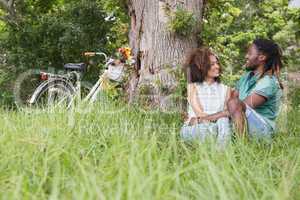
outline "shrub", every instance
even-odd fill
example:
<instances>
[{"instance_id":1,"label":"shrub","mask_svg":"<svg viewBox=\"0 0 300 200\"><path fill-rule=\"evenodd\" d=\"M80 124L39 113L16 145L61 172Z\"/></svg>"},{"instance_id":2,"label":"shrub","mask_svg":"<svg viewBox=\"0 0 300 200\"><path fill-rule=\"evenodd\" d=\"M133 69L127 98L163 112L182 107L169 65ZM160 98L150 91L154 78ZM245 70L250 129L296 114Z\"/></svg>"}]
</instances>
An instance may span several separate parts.
<instances>
[{"instance_id":1,"label":"shrub","mask_svg":"<svg viewBox=\"0 0 300 200\"><path fill-rule=\"evenodd\" d=\"M183 37L187 37L192 33L195 28L197 24L195 17L193 13L186 10L182 8L177 8L174 12L170 11L169 15L170 19L168 23L168 27L170 31L178 35Z\"/></svg>"}]
</instances>

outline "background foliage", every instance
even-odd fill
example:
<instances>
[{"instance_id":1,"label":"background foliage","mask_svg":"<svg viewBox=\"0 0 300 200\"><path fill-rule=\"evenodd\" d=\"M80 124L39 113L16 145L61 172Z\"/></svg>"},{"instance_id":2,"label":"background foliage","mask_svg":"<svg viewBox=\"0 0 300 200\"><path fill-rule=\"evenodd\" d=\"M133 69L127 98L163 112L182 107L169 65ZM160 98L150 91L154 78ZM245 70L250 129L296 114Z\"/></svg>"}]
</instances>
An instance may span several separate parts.
<instances>
[{"instance_id":1,"label":"background foliage","mask_svg":"<svg viewBox=\"0 0 300 200\"><path fill-rule=\"evenodd\" d=\"M171 32L176 34L179 36L187 38L195 31L192 31L196 28L197 22L195 17L193 13L185 9L179 7L173 12L169 11L169 15L168 13L170 19L168 23L168 28Z\"/></svg>"},{"instance_id":2,"label":"background foliage","mask_svg":"<svg viewBox=\"0 0 300 200\"><path fill-rule=\"evenodd\" d=\"M19 1L16 8L20 18L18 24L0 22L0 51L1 55L0 82L0 103L12 104L12 87L18 74L30 68L54 68L60 70L65 62L82 62L81 52L86 51L102 50L110 54L117 48L127 44L128 29L130 20L126 8L126 0L95 0L81 1L71 0L67 1L61 0L27 0ZM300 20L300 10L288 9L288 0L252 0L248 1L230 0L207 0L204 14L202 31L199 37L202 43L213 48L219 56L227 74L223 78L227 84L233 85L241 73L246 49L248 44L256 37L264 37L273 39L278 42L284 51L286 65L288 70L298 71L300 61L299 50ZM93 68L94 73L87 73L91 76L86 79L95 81L100 68Z\"/></svg>"},{"instance_id":3,"label":"background foliage","mask_svg":"<svg viewBox=\"0 0 300 200\"><path fill-rule=\"evenodd\" d=\"M288 8L288 0L252 0L248 1L230 0L208 0L206 6L205 15L203 19L203 30L200 37L203 43L213 48L219 56L225 68L226 74L230 74L231 76L224 77L229 84L233 84L234 80L238 78L238 76L233 76L232 74L236 74L241 70L244 63L244 58L247 47L255 38L260 37L272 39L279 43L279 44L284 51L286 65L289 70L299 70L299 57L300 53L299 49L300 29L300 10Z\"/></svg>"},{"instance_id":4,"label":"background foliage","mask_svg":"<svg viewBox=\"0 0 300 200\"><path fill-rule=\"evenodd\" d=\"M74 62L83 62L84 58L80 55L85 51L102 51L110 54L116 47L126 43L126 36L127 26L120 23L121 19L125 18L125 12L121 12L122 7L117 7L115 3L104 1L64 1L52 0L44 1L40 0L36 1L28 1L18 3L17 12L22 16L20 21L18 21L18 25L9 23L2 23L0 33L0 45L2 56L2 60L0 82L0 101L5 104L12 102L12 87L15 79L18 74L31 68L42 69L51 69L62 70L65 63ZM93 68L89 75L88 79L95 80L99 72L99 68Z\"/></svg>"}]
</instances>

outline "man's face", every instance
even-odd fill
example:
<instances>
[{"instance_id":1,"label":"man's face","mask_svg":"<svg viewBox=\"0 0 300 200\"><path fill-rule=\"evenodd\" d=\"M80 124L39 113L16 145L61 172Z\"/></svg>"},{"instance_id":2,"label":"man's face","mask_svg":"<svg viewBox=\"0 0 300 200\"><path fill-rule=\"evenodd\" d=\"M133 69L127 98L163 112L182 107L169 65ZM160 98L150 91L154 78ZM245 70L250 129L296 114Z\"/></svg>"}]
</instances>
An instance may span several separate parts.
<instances>
[{"instance_id":1,"label":"man's face","mask_svg":"<svg viewBox=\"0 0 300 200\"><path fill-rule=\"evenodd\" d=\"M245 55L246 61L246 65L245 63L246 68L250 70L254 70L258 68L257 67L261 64L261 60L259 56L260 56L259 52L254 44L252 44L248 49L246 56Z\"/></svg>"}]
</instances>

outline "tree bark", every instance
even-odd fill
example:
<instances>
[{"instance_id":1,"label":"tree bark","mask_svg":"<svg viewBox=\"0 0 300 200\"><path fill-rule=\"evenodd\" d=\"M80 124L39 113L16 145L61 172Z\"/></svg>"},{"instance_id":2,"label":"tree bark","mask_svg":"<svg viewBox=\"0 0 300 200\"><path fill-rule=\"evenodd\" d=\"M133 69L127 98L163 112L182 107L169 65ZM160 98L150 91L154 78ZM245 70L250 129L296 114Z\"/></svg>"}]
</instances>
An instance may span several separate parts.
<instances>
[{"instance_id":1,"label":"tree bark","mask_svg":"<svg viewBox=\"0 0 300 200\"><path fill-rule=\"evenodd\" d=\"M174 68L181 64L188 49L198 47L198 39L200 31L200 25L202 16L203 0L128 0L128 6L129 14L131 18L131 27L129 36L130 46L132 49L134 58L136 59L136 73L132 76L129 88L129 101L131 102L137 97L142 95L140 90L142 86L150 86L150 91L148 96L153 104L166 108L170 102L168 102L167 97L171 94L162 94L157 83L158 82L170 88L170 89L176 87L177 82L174 76L168 72L167 68ZM168 22L170 19L166 12L166 8L175 11L177 7L181 7L186 10L193 13L197 21L197 26L190 28L196 30L188 37L182 37L171 32L168 28Z\"/></svg>"}]
</instances>

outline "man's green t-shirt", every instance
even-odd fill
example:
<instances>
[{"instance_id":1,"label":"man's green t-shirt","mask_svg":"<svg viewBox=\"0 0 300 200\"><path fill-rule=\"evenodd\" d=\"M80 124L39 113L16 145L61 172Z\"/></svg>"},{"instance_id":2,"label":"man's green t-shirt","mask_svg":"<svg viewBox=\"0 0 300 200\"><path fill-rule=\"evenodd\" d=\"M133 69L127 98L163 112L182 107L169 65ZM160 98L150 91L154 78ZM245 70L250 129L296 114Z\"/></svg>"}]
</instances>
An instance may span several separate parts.
<instances>
[{"instance_id":1,"label":"man's green t-shirt","mask_svg":"<svg viewBox=\"0 0 300 200\"><path fill-rule=\"evenodd\" d=\"M276 76L272 75L264 75L261 79L259 74L255 74L251 71L244 74L238 82L236 88L239 92L239 99L243 101L247 97L253 93L259 94L267 99L265 103L255 108L254 110L261 115L270 126L275 130L275 120L279 112L280 102L282 95L282 90L280 86L279 82Z\"/></svg>"}]
</instances>

